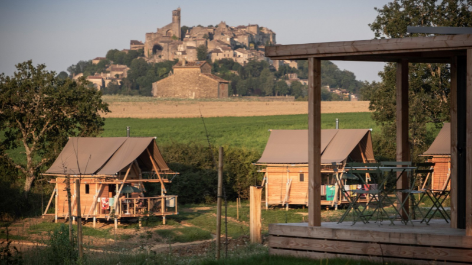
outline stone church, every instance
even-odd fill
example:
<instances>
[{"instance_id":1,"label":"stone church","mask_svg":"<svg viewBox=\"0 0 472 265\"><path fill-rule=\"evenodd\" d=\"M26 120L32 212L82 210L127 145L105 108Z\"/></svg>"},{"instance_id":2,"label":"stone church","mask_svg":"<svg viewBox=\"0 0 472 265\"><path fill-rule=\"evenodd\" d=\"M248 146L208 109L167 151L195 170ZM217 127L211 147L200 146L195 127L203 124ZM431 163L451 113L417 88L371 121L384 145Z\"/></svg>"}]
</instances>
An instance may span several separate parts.
<instances>
[{"instance_id":1,"label":"stone church","mask_svg":"<svg viewBox=\"0 0 472 265\"><path fill-rule=\"evenodd\" d=\"M163 98L188 98L192 99L201 98L227 98L229 81L223 79L215 75L211 74L211 66L205 61L199 61L187 62L186 60L182 60L173 66L173 74L164 79L157 81L152 84L152 93L154 97Z\"/></svg>"}]
</instances>

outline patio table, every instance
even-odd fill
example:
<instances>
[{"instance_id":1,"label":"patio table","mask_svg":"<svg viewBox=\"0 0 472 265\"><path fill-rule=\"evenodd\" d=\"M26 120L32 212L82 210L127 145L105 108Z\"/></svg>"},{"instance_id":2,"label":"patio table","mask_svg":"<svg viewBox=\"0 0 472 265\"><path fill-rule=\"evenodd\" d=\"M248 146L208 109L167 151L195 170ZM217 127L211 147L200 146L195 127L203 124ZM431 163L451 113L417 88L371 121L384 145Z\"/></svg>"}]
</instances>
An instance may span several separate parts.
<instances>
[{"instance_id":1,"label":"patio table","mask_svg":"<svg viewBox=\"0 0 472 265\"><path fill-rule=\"evenodd\" d=\"M354 214L353 226L360 219L365 225L374 217L376 217L376 222L381 222L385 219L389 220L392 226L397 215L400 215L400 210L394 207L396 213L394 217L391 217L388 213L385 208L393 203L390 199L389 195L393 192L399 192L408 193L406 198L403 202L397 195L396 197L401 208L401 209L406 210L404 207L412 189L402 191L389 188L387 184L392 178L397 182L402 174L405 172L410 172L416 169L416 167L412 167L410 162L383 162L377 167L373 166L367 167L360 166L352 167L346 167L347 172L361 174L363 173L376 174L378 179L378 185L376 189L366 189L365 182L362 178L358 176L362 183L364 188L352 191L357 195L352 199L347 196L345 197L349 202L349 206L345 213L341 217L338 223L342 223L347 216L352 210ZM359 200L362 195L369 196L369 199L367 205L375 204L375 208L372 213L366 214L367 206L362 210L358 209L360 205ZM407 220L402 220L402 223L406 224L412 220L409 214Z\"/></svg>"}]
</instances>

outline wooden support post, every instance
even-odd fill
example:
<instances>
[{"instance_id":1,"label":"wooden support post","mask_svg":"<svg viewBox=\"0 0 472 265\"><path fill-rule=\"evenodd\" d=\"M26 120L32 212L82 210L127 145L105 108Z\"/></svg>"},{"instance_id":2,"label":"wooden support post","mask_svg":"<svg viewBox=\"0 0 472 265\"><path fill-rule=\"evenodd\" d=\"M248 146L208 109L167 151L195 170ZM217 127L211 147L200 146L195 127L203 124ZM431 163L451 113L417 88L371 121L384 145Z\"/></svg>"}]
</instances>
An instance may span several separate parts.
<instances>
[{"instance_id":1,"label":"wooden support post","mask_svg":"<svg viewBox=\"0 0 472 265\"><path fill-rule=\"evenodd\" d=\"M55 198L55 223L59 222L58 221L58 199L59 201L58 192L58 185L56 181L55 190L56 191Z\"/></svg>"},{"instance_id":2,"label":"wooden support post","mask_svg":"<svg viewBox=\"0 0 472 265\"><path fill-rule=\"evenodd\" d=\"M121 203L120 206L120 211L117 211L117 205L120 197L121 191L124 185L129 174L131 168L133 164L134 163L130 163L129 167L128 168L124 178L120 187L117 193L116 194L114 204L113 210L114 208L115 210L114 216L115 215L116 217L117 213L118 212L119 212L121 216ZM108 221L110 217L110 214L107 219Z\"/></svg>"},{"instance_id":3,"label":"wooden support post","mask_svg":"<svg viewBox=\"0 0 472 265\"><path fill-rule=\"evenodd\" d=\"M93 228L97 227L96 226L96 218L94 215L93 220Z\"/></svg>"},{"instance_id":4,"label":"wooden support post","mask_svg":"<svg viewBox=\"0 0 472 265\"><path fill-rule=\"evenodd\" d=\"M78 244L79 258L81 259L83 256L83 252L82 243L83 239L82 234L82 223L81 216L80 197L80 183L79 179L76 179L75 184L77 212L77 234Z\"/></svg>"},{"instance_id":5,"label":"wooden support post","mask_svg":"<svg viewBox=\"0 0 472 265\"><path fill-rule=\"evenodd\" d=\"M114 218L114 229L116 230L118 228L117 223L118 225L117 218Z\"/></svg>"},{"instance_id":6,"label":"wooden support post","mask_svg":"<svg viewBox=\"0 0 472 265\"><path fill-rule=\"evenodd\" d=\"M159 173L159 169L156 162L155 162L153 157L149 149L146 149L147 152L149 156L151 162L161 184L161 188L164 192L165 194L166 190L163 181Z\"/></svg>"},{"instance_id":7,"label":"wooden support post","mask_svg":"<svg viewBox=\"0 0 472 265\"><path fill-rule=\"evenodd\" d=\"M45 210L43 214L43 215L47 214L47 212L51 203L53 198L54 198L56 191L56 189L54 189L49 201Z\"/></svg>"},{"instance_id":8,"label":"wooden support post","mask_svg":"<svg viewBox=\"0 0 472 265\"><path fill-rule=\"evenodd\" d=\"M237 198L236 201L236 207L237 209L236 208L237 212L237 220L239 220L239 198Z\"/></svg>"},{"instance_id":9,"label":"wooden support post","mask_svg":"<svg viewBox=\"0 0 472 265\"><path fill-rule=\"evenodd\" d=\"M97 200L103 186L104 185L100 184L100 188L98 189L96 189L96 193L93 198L91 206L89 209L88 213L85 218L86 222L87 221L91 213L94 211L97 204Z\"/></svg>"},{"instance_id":10,"label":"wooden support post","mask_svg":"<svg viewBox=\"0 0 472 265\"><path fill-rule=\"evenodd\" d=\"M397 134L396 145L396 157L397 161L411 161L409 143L409 122L408 118L409 113L408 94L409 89L408 78L408 61L403 60L396 63L396 125L397 129L396 134ZM408 200L401 210L401 203L407 199L407 194L399 192L398 197L401 201L397 206L403 220L408 220L408 213L409 205ZM408 173L404 172L397 182L397 189L408 189Z\"/></svg>"},{"instance_id":11,"label":"wooden support post","mask_svg":"<svg viewBox=\"0 0 472 265\"><path fill-rule=\"evenodd\" d=\"M262 187L251 186L250 189L250 242L253 243L262 243L261 236L261 195Z\"/></svg>"},{"instance_id":12,"label":"wooden support post","mask_svg":"<svg viewBox=\"0 0 472 265\"><path fill-rule=\"evenodd\" d=\"M265 175L266 180L265 185L265 207L267 211L268 209L268 201L269 191L268 187L269 177L269 172L266 172Z\"/></svg>"},{"instance_id":13,"label":"wooden support post","mask_svg":"<svg viewBox=\"0 0 472 265\"><path fill-rule=\"evenodd\" d=\"M218 180L217 201L217 210L216 231L216 259L220 259L220 254L221 234L221 207L223 194L222 190L223 174L223 155L224 157L223 149L221 146L219 149L218 174Z\"/></svg>"},{"instance_id":14,"label":"wooden support post","mask_svg":"<svg viewBox=\"0 0 472 265\"><path fill-rule=\"evenodd\" d=\"M450 118L451 126L450 124L451 158L451 183L450 192L451 222L451 228L458 228L457 217L458 181L458 134L457 130L458 126L458 122L457 95L457 81L458 75L457 62L457 58L456 56L452 58L451 65L451 75L450 94L449 98L450 108ZM426 179L423 188L423 190L428 180Z\"/></svg>"},{"instance_id":15,"label":"wooden support post","mask_svg":"<svg viewBox=\"0 0 472 265\"><path fill-rule=\"evenodd\" d=\"M472 236L472 49L467 49L467 61L466 94L466 100L467 104L466 109L466 170L465 178L466 176L466 185L465 189L466 193L465 203L466 209L466 223L465 227L466 231L466 236Z\"/></svg>"},{"instance_id":16,"label":"wooden support post","mask_svg":"<svg viewBox=\"0 0 472 265\"><path fill-rule=\"evenodd\" d=\"M309 196L308 201L308 226L321 226L321 143L321 60L316 58L308 58L308 95L309 99L308 106L308 153L309 179L308 192Z\"/></svg>"}]
</instances>

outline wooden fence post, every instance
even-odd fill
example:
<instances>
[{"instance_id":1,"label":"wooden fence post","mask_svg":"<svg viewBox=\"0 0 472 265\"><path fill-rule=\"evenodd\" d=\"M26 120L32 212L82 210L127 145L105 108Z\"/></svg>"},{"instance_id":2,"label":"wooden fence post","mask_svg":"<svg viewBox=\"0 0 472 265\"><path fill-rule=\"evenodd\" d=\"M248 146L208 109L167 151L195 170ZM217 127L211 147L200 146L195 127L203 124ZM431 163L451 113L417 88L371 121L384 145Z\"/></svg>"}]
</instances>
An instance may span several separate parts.
<instances>
[{"instance_id":1,"label":"wooden fence post","mask_svg":"<svg viewBox=\"0 0 472 265\"><path fill-rule=\"evenodd\" d=\"M221 230L221 207L223 192L222 192L223 170L223 149L221 146L219 149L219 154L218 175L218 180L217 201L217 219L216 240L216 259L220 259L220 252Z\"/></svg>"},{"instance_id":2,"label":"wooden fence post","mask_svg":"<svg viewBox=\"0 0 472 265\"><path fill-rule=\"evenodd\" d=\"M75 183L76 191L76 195L77 215L77 236L78 242L79 258L82 258L83 256L82 239L82 231L81 212L82 210L80 206L80 183L79 179L76 179Z\"/></svg>"},{"instance_id":3,"label":"wooden fence post","mask_svg":"<svg viewBox=\"0 0 472 265\"><path fill-rule=\"evenodd\" d=\"M261 195L262 187L251 186L250 189L250 242L253 243L262 243L261 236Z\"/></svg>"}]
</instances>

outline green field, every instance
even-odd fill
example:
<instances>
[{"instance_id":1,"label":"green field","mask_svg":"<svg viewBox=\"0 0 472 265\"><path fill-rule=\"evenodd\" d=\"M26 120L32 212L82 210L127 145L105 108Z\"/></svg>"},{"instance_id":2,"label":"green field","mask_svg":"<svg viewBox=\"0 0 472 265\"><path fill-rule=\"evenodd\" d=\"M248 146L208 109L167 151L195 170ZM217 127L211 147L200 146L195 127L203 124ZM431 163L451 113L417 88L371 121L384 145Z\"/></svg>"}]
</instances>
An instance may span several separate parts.
<instances>
[{"instance_id":1,"label":"green field","mask_svg":"<svg viewBox=\"0 0 472 265\"><path fill-rule=\"evenodd\" d=\"M248 149L254 149L262 152L270 134L269 129L308 129L307 115L282 115L280 116L231 117L223 117L203 118L208 132L211 144L216 146L225 145L236 147L244 147ZM149 119L121 118L107 118L104 130L101 136L106 137L126 136L126 126L131 126L131 136L150 136L157 137L157 143L160 145L165 145L173 143L189 143L193 142L198 143L207 144L207 140L203 123L201 118L181 118ZM335 118L339 119L341 129L364 128L373 128L373 133L378 132L378 127L372 119L370 113L343 113L339 114L322 114L322 129L335 128Z\"/></svg>"}]
</instances>

